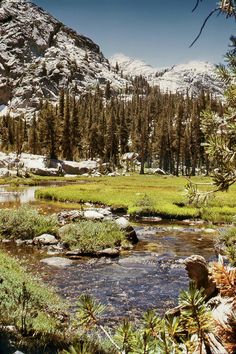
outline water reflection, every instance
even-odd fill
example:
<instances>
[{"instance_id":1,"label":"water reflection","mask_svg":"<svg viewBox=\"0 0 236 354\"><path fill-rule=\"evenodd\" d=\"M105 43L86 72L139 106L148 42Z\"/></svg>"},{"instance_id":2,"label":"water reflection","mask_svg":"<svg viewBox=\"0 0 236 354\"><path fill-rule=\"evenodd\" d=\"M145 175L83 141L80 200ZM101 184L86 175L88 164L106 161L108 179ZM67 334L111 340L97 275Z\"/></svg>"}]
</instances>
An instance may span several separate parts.
<instances>
[{"instance_id":1,"label":"water reflection","mask_svg":"<svg viewBox=\"0 0 236 354\"><path fill-rule=\"evenodd\" d=\"M1 207L6 207L6 204L11 205L15 204L18 205L25 203L31 202L31 201L35 200L35 191L40 187L36 186L28 187L23 187L15 188L13 189L8 186L1 186L0 189L0 201Z\"/></svg>"}]
</instances>

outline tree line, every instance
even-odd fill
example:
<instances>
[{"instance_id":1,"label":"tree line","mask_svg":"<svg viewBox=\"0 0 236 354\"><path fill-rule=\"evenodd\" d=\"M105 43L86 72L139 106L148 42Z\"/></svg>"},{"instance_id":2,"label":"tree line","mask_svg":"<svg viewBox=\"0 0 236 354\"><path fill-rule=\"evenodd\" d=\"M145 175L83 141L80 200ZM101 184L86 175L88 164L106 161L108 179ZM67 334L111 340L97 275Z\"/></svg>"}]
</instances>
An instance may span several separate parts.
<instances>
[{"instance_id":1,"label":"tree line","mask_svg":"<svg viewBox=\"0 0 236 354\"><path fill-rule=\"evenodd\" d=\"M69 160L92 159L100 158L102 162L108 162L114 167L119 167L122 155L128 152L134 152L138 154L140 163L140 173L144 173L144 167L159 167L169 173L176 175L195 175L198 168L209 171L209 164L204 149L205 135L200 126L202 111L207 109L221 116L224 110L221 102L212 96L209 92L201 91L198 97L194 97L188 94L161 92L158 87L150 87L144 78L140 76L133 81L133 91L114 95L108 82L104 92L98 85L94 92L88 92L78 98L63 90L61 91L57 104L53 104L47 101L42 103L39 112L32 117L31 121L27 122L24 116L16 118L4 115L0 122L1 151L27 152L35 154L43 154L49 157Z\"/></svg>"}]
</instances>

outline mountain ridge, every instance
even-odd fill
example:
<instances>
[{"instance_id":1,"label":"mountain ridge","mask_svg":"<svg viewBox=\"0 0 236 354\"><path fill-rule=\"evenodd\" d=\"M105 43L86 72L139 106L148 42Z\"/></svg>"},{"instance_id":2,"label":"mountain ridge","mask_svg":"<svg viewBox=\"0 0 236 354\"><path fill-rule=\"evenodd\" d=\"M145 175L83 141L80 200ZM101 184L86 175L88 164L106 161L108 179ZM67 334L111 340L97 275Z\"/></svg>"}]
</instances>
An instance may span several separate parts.
<instances>
[{"instance_id":1,"label":"mountain ridge","mask_svg":"<svg viewBox=\"0 0 236 354\"><path fill-rule=\"evenodd\" d=\"M192 60L186 63L178 64L164 68L155 68L139 59L129 57L121 53L113 55L110 59L110 63L114 68L118 64L119 69L124 76L133 77L137 75L141 75L144 76L150 85L155 86L155 85L160 86L161 91L179 92L184 93L187 91L194 94L198 94L202 87L205 90L209 88L211 92L217 96L222 97L222 83L215 72L215 65L211 63L202 61Z\"/></svg>"},{"instance_id":2,"label":"mountain ridge","mask_svg":"<svg viewBox=\"0 0 236 354\"><path fill-rule=\"evenodd\" d=\"M111 82L113 87L117 89L124 87L126 81L110 70L110 65L108 61L103 55L98 45L88 38L75 32L33 3L23 0L1 0L0 5L0 33L1 37L0 50L0 105L5 105L13 113L19 114L26 111L33 112L38 107L41 99L48 99L52 101L57 99L61 88L67 88L77 96L85 90L95 88L97 84L105 85L107 81Z\"/></svg>"},{"instance_id":3,"label":"mountain ridge","mask_svg":"<svg viewBox=\"0 0 236 354\"><path fill-rule=\"evenodd\" d=\"M159 85L162 91L183 92L187 90L195 94L202 88L212 87L212 92L220 96L222 92L222 83L217 81L211 65L205 64L205 67L195 73L192 69L185 66L178 65L171 68L157 69L143 62L123 56L123 61L119 60L120 69L118 73L111 65L115 66L114 57L110 62L105 58L98 45L89 38L82 35L69 28L32 2L25 0L0 0L0 34L1 38L0 47L0 114L2 115L10 112L13 116L27 113L30 118L39 107L42 101L46 99L56 103L61 89L68 90L77 97L87 91L94 90L98 84L104 89L109 81L112 90L118 91L132 85L131 80L126 80L122 75L126 75L131 78L136 75L143 75L151 85Z\"/></svg>"}]
</instances>

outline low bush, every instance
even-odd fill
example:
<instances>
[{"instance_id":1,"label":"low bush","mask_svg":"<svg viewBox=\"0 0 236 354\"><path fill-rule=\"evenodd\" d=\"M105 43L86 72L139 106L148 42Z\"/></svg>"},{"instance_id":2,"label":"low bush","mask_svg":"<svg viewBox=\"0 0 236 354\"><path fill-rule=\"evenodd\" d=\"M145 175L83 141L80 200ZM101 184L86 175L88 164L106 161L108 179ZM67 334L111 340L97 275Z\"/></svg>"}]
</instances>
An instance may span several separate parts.
<instances>
[{"instance_id":1,"label":"low bush","mask_svg":"<svg viewBox=\"0 0 236 354\"><path fill-rule=\"evenodd\" d=\"M56 217L52 216L44 216L38 213L38 211L27 206L22 206L17 209L4 209L0 210L0 233L1 237L12 239L31 239L44 233L50 233L55 234L57 231L57 221Z\"/></svg>"},{"instance_id":2,"label":"low bush","mask_svg":"<svg viewBox=\"0 0 236 354\"><path fill-rule=\"evenodd\" d=\"M63 242L67 244L70 249L78 249L82 253L86 254L93 253L106 248L111 247L120 246L122 242L125 238L124 231L123 233L115 222L107 221L99 222L101 221L83 221L73 224L69 224L62 227L58 232Z\"/></svg>"}]
</instances>

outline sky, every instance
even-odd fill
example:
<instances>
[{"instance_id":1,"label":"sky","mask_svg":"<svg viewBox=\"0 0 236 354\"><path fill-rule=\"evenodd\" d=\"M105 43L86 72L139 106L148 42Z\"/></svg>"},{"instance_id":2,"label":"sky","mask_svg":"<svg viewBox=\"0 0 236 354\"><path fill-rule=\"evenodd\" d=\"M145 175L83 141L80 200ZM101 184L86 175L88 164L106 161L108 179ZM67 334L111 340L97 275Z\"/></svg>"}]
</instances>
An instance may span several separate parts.
<instances>
[{"instance_id":1,"label":"sky","mask_svg":"<svg viewBox=\"0 0 236 354\"><path fill-rule=\"evenodd\" d=\"M130 57L142 59L147 63L157 68L169 66L194 60L202 60L214 63L223 62L225 54L228 48L230 35L235 34L236 24L233 19L227 19L223 16L214 16L209 19L201 36L195 45L191 49L189 46L198 33L205 18L216 5L217 0L203 0L195 12L191 13L196 0L31 0L36 4L45 9L55 17L78 32L90 38L99 45L104 55L108 58L117 53L122 53Z\"/></svg>"}]
</instances>

